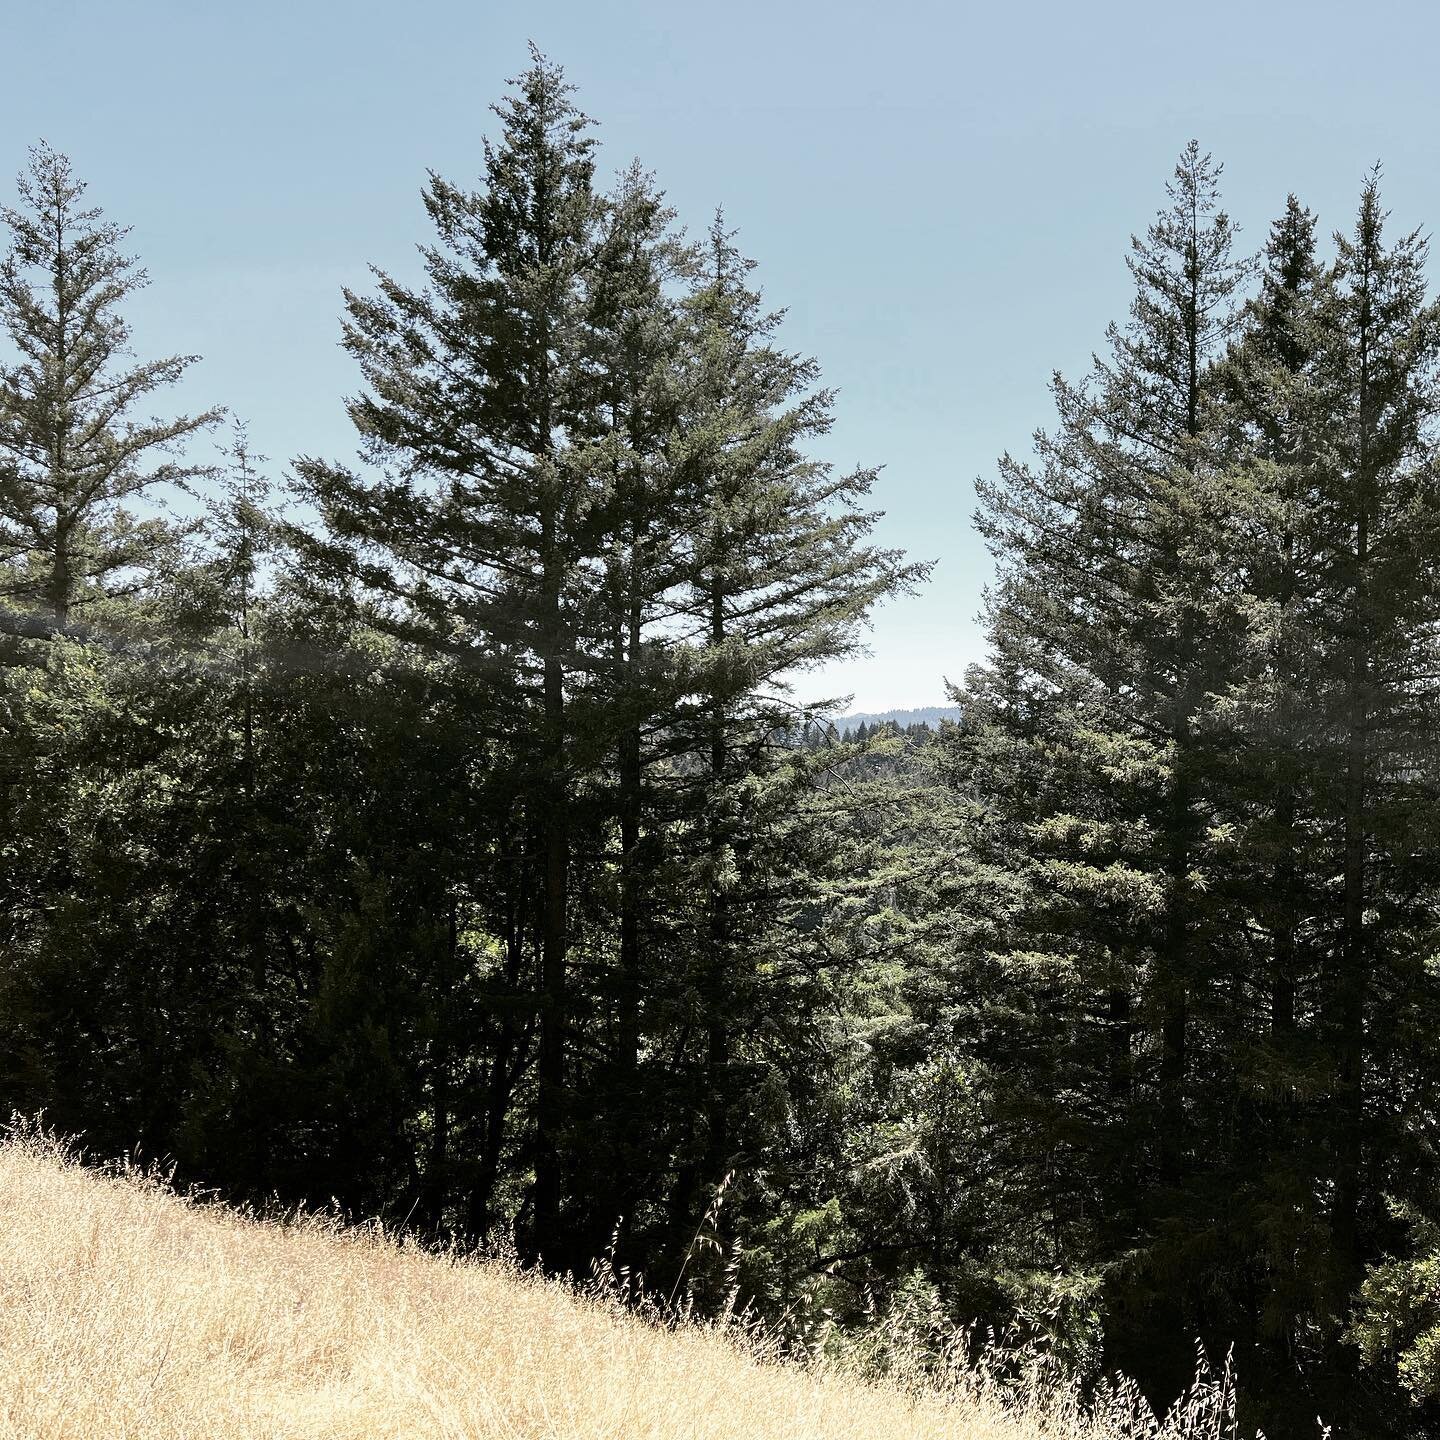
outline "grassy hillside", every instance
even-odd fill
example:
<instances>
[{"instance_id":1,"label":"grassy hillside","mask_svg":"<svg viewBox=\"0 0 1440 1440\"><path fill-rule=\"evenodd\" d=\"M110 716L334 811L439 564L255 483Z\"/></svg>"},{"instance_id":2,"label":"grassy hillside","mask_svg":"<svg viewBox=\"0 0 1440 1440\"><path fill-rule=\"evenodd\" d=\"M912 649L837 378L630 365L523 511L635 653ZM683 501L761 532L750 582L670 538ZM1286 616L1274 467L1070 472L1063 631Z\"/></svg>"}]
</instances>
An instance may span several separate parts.
<instances>
[{"instance_id":1,"label":"grassy hillside","mask_svg":"<svg viewBox=\"0 0 1440 1440\"><path fill-rule=\"evenodd\" d=\"M34 1141L10 1141L0 1154L0 1434L17 1440L107 1437L129 1440L265 1440L269 1437L381 1440L420 1437L605 1437L726 1440L908 1440L942 1436L970 1440L1115 1436L1128 1429L1120 1420L1083 1426L1063 1400L1009 1396L978 1376L944 1395L914 1396L829 1373L757 1361L713 1329L656 1329L607 1305L492 1263L455 1262L317 1221L274 1226L187 1202L137 1178L99 1177ZM1195 1418L1166 1433L1219 1434Z\"/></svg>"}]
</instances>

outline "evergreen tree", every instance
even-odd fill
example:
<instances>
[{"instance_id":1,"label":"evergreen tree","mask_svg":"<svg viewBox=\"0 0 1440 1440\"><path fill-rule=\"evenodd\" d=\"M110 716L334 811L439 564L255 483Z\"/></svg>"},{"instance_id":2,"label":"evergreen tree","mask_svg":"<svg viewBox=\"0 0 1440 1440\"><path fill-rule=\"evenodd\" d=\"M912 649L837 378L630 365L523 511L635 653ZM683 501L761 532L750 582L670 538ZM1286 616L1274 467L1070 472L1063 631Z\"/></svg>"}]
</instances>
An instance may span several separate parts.
<instances>
[{"instance_id":1,"label":"evergreen tree","mask_svg":"<svg viewBox=\"0 0 1440 1440\"><path fill-rule=\"evenodd\" d=\"M1129 326L1109 329L1110 355L1082 387L1056 378L1057 432L1038 435L1034 465L1004 459L999 480L982 485L981 525L1001 564L988 618L995 660L972 676L950 744L957 784L980 803L973 843L1008 902L999 908L989 949L1009 960L979 963L969 979L992 1012L966 1044L994 1071L1009 1116L1001 1140L1046 1224L1035 1236L1031 1265L1103 1266L1132 1309L1185 1307L1186 1286L1198 1277L1185 1254L1221 1199L1204 1175L1217 1152L1201 1129L1232 1110L1227 1090L1198 1058L1213 1046L1232 999L1234 933L1209 877L1223 861L1223 836L1213 828L1203 779L1226 748L1225 726L1213 703L1231 680L1241 621L1220 560L1228 487L1217 461L1217 360L1230 336L1246 268L1231 258L1233 231L1217 200L1218 169L1192 143L1180 158L1165 209L1131 251L1135 291ZM1146 1331L1148 1374L1172 1364L1182 1384L1190 1361L1179 1345L1166 1361ZM1162 1328L1179 1339L1193 1322L1174 1314ZM1122 1361L1136 1362L1121 1331L1111 1341Z\"/></svg>"},{"instance_id":2,"label":"evergreen tree","mask_svg":"<svg viewBox=\"0 0 1440 1440\"><path fill-rule=\"evenodd\" d=\"M23 609L46 614L61 630L69 626L74 608L138 590L173 544L177 531L157 517L142 517L129 508L159 486L181 484L206 471L172 456L175 443L218 421L220 411L166 421L136 417L136 408L156 392L177 382L197 357L183 356L136 364L131 361L122 303L146 283L145 272L120 250L126 232L81 203L85 186L74 178L68 158L40 144L19 180L20 205L0 210L11 244L0 266L0 321L15 353L0 369L0 592Z\"/></svg>"},{"instance_id":3,"label":"evergreen tree","mask_svg":"<svg viewBox=\"0 0 1440 1440\"><path fill-rule=\"evenodd\" d=\"M1315 1031L1316 983L1326 961L1312 911L1327 872L1318 826L1319 791L1327 762L1323 723L1313 703L1320 690L1315 627L1330 603L1316 503L1324 484L1326 406L1317 375L1322 338L1319 305L1326 281L1315 252L1315 219L1291 195L1266 244L1259 286L1225 367L1226 442L1232 501L1226 552L1245 622L1240 660L1224 701L1232 741L1227 768L1213 776L1217 816L1233 835L1227 884L1237 926L1257 938L1248 967L1249 1010L1226 1059L1240 1073L1237 1119L1249 1138L1233 1159L1238 1269L1250 1298L1234 1312L1237 1339L1260 1347L1243 1357L1251 1374L1267 1368L1278 1382L1307 1342L1323 1290L1320 1133L1316 1111L1326 1072Z\"/></svg>"},{"instance_id":4,"label":"evergreen tree","mask_svg":"<svg viewBox=\"0 0 1440 1440\"><path fill-rule=\"evenodd\" d=\"M1440 314L1424 293L1425 244L1417 231L1386 246L1376 176L1365 185L1353 235L1337 236L1338 260L1323 299L1320 380L1327 413L1324 489L1316 500L1328 594L1316 636L1324 688L1320 696L1330 738L1322 810L1332 842L1330 874L1340 876L1341 910L1327 926L1328 962L1321 1000L1321 1027L1332 1059L1332 1239L1335 1251L1338 1312L1343 1310L1386 1219L1378 1209L1382 1193L1396 1193L1391 1165L1415 1143L1428 1148L1429 1120L1396 1100L1408 1032L1435 1001L1422 961L1434 941L1428 900L1435 892L1432 787L1435 761L1435 649L1440 603L1434 566L1440 510L1433 458Z\"/></svg>"},{"instance_id":5,"label":"evergreen tree","mask_svg":"<svg viewBox=\"0 0 1440 1440\"><path fill-rule=\"evenodd\" d=\"M1383 1192L1421 1201L1429 1182L1429 1119L1406 1100L1431 1068L1413 1042L1435 1002L1427 975L1432 742L1434 317L1425 300L1417 236L1386 249L1374 182L1330 272L1315 260L1312 218L1293 199L1271 233L1257 294L1235 330L1224 221L1198 231L1214 178L1191 149L1177 173L1176 206L1137 248L1138 301L1089 388L1056 383L1060 430L1038 437L1036 466L1005 461L980 519L1002 562L990 613L995 659L969 678L961 721L944 742L953 781L970 800L977 928L960 969L956 1037L983 1067L997 1106L996 1145L1046 1219L1028 1261L1104 1278L1108 1357L1165 1396L1184 1380L1183 1336L1239 1344L1268 1433L1286 1433L1298 1412L1344 1418L1358 1402L1351 1362L1334 1345L1363 1263L1384 1246Z\"/></svg>"},{"instance_id":6,"label":"evergreen tree","mask_svg":"<svg viewBox=\"0 0 1440 1440\"><path fill-rule=\"evenodd\" d=\"M350 405L368 459L389 469L373 480L314 460L298 464L302 493L316 505L334 542L306 550L398 603L395 618L408 635L484 672L507 710L506 729L524 766L537 838L540 1032L535 1139L534 1249L551 1257L559 1254L565 1100L574 735L572 699L598 665L595 635L586 632L605 513L598 478L581 468L596 424L594 396L586 382L585 272L594 257L599 201L593 189L593 141L559 69L532 51L532 62L498 110L503 139L486 147L485 186L472 194L433 175L424 200L439 241L423 251L428 287L416 292L377 271L378 295L347 294L346 342L370 388Z\"/></svg>"},{"instance_id":7,"label":"evergreen tree","mask_svg":"<svg viewBox=\"0 0 1440 1440\"><path fill-rule=\"evenodd\" d=\"M666 1081L651 1060L658 1035L645 1033L647 1018L653 1026L673 942L661 877L672 818L656 777L675 754L665 722L688 682L672 633L683 571L684 495L670 452L679 413L685 342L678 297L693 265L693 254L674 232L674 215L638 163L624 172L604 208L586 291L598 422L587 467L605 482L604 581L595 594L597 634L608 637L610 655L595 692L604 702L587 713L584 762L599 778L597 801L613 855L614 891L595 916L602 929L612 913L619 933L607 939L614 967L595 995L593 1021L608 1038L583 1087L592 1108L576 1135L574 1177L594 1254L615 1237L624 1258L630 1258L637 1206L661 1168L654 1117Z\"/></svg>"},{"instance_id":8,"label":"evergreen tree","mask_svg":"<svg viewBox=\"0 0 1440 1440\"><path fill-rule=\"evenodd\" d=\"M709 230L699 285L688 302L694 358L676 458L692 502L685 613L699 668L697 693L677 713L673 727L689 749L690 860L696 877L690 977L703 1044L688 1061L687 1091L696 1098L683 1109L670 1206L672 1245L690 1236L696 1215L736 1166L764 1167L755 1106L767 1070L783 1089L788 1079L741 1047L741 1037L804 1009L782 986L807 979L800 953L814 940L830 841L799 821L810 776L826 763L799 744L805 728L827 706L796 707L787 695L790 678L807 667L854 652L868 611L877 600L918 583L927 569L866 541L876 516L860 508L877 472L837 473L807 453L806 445L830 427L833 395L817 387L814 362L781 350L774 339L781 315L768 311L748 279L751 269L718 214Z\"/></svg>"},{"instance_id":9,"label":"evergreen tree","mask_svg":"<svg viewBox=\"0 0 1440 1440\"><path fill-rule=\"evenodd\" d=\"M659 1221L674 1254L734 1154L732 1114L745 1110L755 1071L734 1057L735 1031L783 1003L756 986L758 960L812 902L796 868L805 849L788 823L803 776L786 676L853 648L869 604L919 575L863 539L874 518L857 507L874 475L834 476L802 447L829 426L830 395L813 389L814 367L771 342L777 322L743 281L748 269L717 222L701 275L644 172L629 170L611 198L593 190L591 141L559 72L537 56L503 108L504 141L487 152L486 188L470 196L434 178L426 199L443 241L424 252L430 286L416 293L381 275L377 298L348 297L347 341L369 385L351 409L378 477L303 460L301 490L320 510L326 533L295 540L313 568L363 597L369 622L478 677L495 730L492 783L508 795L528 911L513 920L521 954L533 935L539 1032L533 1088L518 1098L533 1123L530 1248L561 1269L585 1263L620 1217L642 1232ZM762 791L774 809L745 814Z\"/></svg>"}]
</instances>

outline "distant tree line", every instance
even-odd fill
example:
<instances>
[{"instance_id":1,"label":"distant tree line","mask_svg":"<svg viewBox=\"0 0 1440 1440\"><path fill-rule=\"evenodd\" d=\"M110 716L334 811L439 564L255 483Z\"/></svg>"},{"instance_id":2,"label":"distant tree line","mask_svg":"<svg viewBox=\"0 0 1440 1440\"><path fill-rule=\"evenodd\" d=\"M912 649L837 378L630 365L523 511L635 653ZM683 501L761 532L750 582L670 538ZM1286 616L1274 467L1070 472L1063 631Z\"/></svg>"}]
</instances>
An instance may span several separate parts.
<instances>
[{"instance_id":1,"label":"distant tree line","mask_svg":"<svg viewBox=\"0 0 1440 1440\"><path fill-rule=\"evenodd\" d=\"M163 421L150 413L194 358L135 359L123 308L145 277L57 152L33 150L0 264L0 1101L112 1154L136 1149L236 1198L334 1204L438 1239L509 1244L556 1271L607 1263L652 1293L715 1308L734 1295L808 1342L830 1325L886 1338L979 1320L1041 1342L1086 1374L1123 1367L1162 1403L1188 1379L1196 1342L1236 1353L1247 1416L1271 1434L1440 1434L1436 1091L1440 1076L1440 618L1439 313L1426 291L1422 237L1388 238L1376 175L1365 182L1354 226L1321 255L1314 218L1292 197L1257 260L1238 253L1212 162L1192 143L1130 261L1135 298L1083 381L1055 380L1056 422L982 484L979 523L999 566L986 609L991 655L952 692L958 720L836 735L826 706L795 703L794 677L857 650L872 606L923 581L925 568L873 543L872 468L840 473L814 456L834 409L813 362L789 352L723 217L692 241L641 168L599 186L593 131L558 68L536 53L501 105L477 189L430 177L422 280L345 293L344 344L357 365L354 462L304 455L289 465L287 506L241 424L202 462L220 410Z\"/></svg>"},{"instance_id":2,"label":"distant tree line","mask_svg":"<svg viewBox=\"0 0 1440 1440\"><path fill-rule=\"evenodd\" d=\"M842 716L834 722L834 727L841 737L856 733L862 724L871 730L878 725L894 724L905 730L918 725L937 730L943 721L958 719L959 711L955 706L934 706L911 709L900 709L874 713L858 713Z\"/></svg>"}]
</instances>

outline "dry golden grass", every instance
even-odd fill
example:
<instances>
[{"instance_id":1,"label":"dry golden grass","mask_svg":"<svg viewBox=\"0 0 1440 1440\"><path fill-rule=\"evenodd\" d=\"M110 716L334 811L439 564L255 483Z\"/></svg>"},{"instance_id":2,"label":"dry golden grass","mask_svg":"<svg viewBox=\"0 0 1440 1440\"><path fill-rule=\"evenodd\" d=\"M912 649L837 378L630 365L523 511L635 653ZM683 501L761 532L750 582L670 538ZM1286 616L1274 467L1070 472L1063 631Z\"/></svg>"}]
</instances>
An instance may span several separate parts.
<instances>
[{"instance_id":1,"label":"dry golden grass","mask_svg":"<svg viewBox=\"0 0 1440 1440\"><path fill-rule=\"evenodd\" d=\"M96 1175L34 1137L0 1145L0 1434L20 1440L263 1440L298 1437L332 1440L468 1440L472 1437L623 1437L627 1440L862 1440L1026 1440L1039 1436L1097 1440L1124 1432L1161 1434L1153 1423L1124 1421L1122 1399L1108 1421L1084 1421L1065 1395L1008 1395L982 1377L941 1394L905 1393L834 1373L758 1361L712 1328L659 1329L606 1304L491 1262L458 1262L315 1221L275 1226L186 1201L136 1177ZM1165 1433L1220 1434L1186 1422Z\"/></svg>"}]
</instances>

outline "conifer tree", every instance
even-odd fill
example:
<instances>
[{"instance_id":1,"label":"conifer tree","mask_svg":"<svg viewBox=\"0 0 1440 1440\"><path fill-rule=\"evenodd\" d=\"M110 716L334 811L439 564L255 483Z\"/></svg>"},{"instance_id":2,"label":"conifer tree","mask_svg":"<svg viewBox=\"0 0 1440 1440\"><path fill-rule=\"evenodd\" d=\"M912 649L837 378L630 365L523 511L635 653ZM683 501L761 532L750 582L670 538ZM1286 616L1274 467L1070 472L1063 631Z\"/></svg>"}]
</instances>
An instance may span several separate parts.
<instances>
[{"instance_id":1,"label":"conifer tree","mask_svg":"<svg viewBox=\"0 0 1440 1440\"><path fill-rule=\"evenodd\" d=\"M0 264L0 322L14 352L0 367L0 591L21 607L47 614L60 630L69 626L75 607L136 590L175 538L175 527L131 508L158 487L179 485L207 471L174 455L175 444L218 421L220 410L165 421L136 415L137 408L156 392L177 382L197 357L187 355L134 364L122 306L148 279L121 247L127 232L83 204L84 185L74 177L68 158L42 144L32 149L27 170L19 178L19 206L0 208L11 245Z\"/></svg>"},{"instance_id":2,"label":"conifer tree","mask_svg":"<svg viewBox=\"0 0 1440 1440\"><path fill-rule=\"evenodd\" d=\"M653 1115L668 1079L641 1061L659 1040L654 1028L674 936L662 875L673 817L658 776L674 761L675 747L666 722L689 681L674 635L685 561L686 498L671 452L678 422L687 335L681 322L680 295L694 265L693 252L674 231L674 216L648 174L632 163L606 200L586 289L586 322L591 331L598 426L586 465L604 483L604 581L595 594L597 634L608 638L610 654L595 692L603 703L587 712L585 758L607 782L600 787L614 853L614 973L598 998L596 1022L613 1026L613 1040L585 1084L592 1110L584 1130L595 1159L576 1164L577 1177L594 1176L589 1219L597 1253L614 1234L628 1247L646 1177L657 1175L660 1138Z\"/></svg>"},{"instance_id":3,"label":"conifer tree","mask_svg":"<svg viewBox=\"0 0 1440 1440\"><path fill-rule=\"evenodd\" d=\"M1268 983L1272 1039L1282 1046L1296 1023L1299 857L1299 795L1308 747L1303 711L1310 682L1306 626L1312 618L1315 569L1310 553L1316 540L1311 522L1319 447L1315 368L1320 337L1316 309L1321 273L1315 254L1314 217L1291 196L1267 243L1258 293L1248 308L1243 333L1226 365L1227 403L1231 405L1230 463L1248 482L1236 492L1235 541L1244 557L1249 603L1248 629L1255 651L1247 666L1258 703L1250 735L1248 768L1269 795L1252 797L1265 806L1267 832L1255 834L1255 848L1274 854L1263 882L1270 894L1272 946Z\"/></svg>"},{"instance_id":4,"label":"conifer tree","mask_svg":"<svg viewBox=\"0 0 1440 1440\"><path fill-rule=\"evenodd\" d=\"M1235 1013L1223 1062L1237 1070L1238 1118L1250 1141L1231 1161L1237 1205L1237 1252L1256 1276L1249 1315L1236 1311L1237 1338L1253 1339L1261 1351L1246 1354L1250 1369L1288 1366L1317 1310L1317 1237L1323 1230L1315 1104L1326 1083L1315 1031L1315 984L1326 962L1312 914L1327 870L1319 835L1319 791L1327 761L1323 725L1313 702L1323 688L1316 652L1316 623L1329 604L1316 502L1324 484L1326 405L1317 379L1322 340L1319 305L1326 281L1315 250L1315 219L1292 195L1267 238L1257 293L1247 307L1240 335L1223 367L1223 423L1231 499L1225 560L1245 623L1236 670L1223 700L1231 742L1228 763L1210 777L1217 819L1233 834L1227 880L1236 927L1258 938L1247 967L1255 1014Z\"/></svg>"},{"instance_id":5,"label":"conifer tree","mask_svg":"<svg viewBox=\"0 0 1440 1440\"><path fill-rule=\"evenodd\" d=\"M1432 1067L1415 1042L1437 999L1421 958L1431 950L1435 636L1435 316L1423 293L1423 243L1413 234L1387 247L1373 179L1333 268L1316 260L1313 218L1292 199L1269 236L1256 297L1233 319L1238 280L1221 216L1202 228L1215 177L1191 149L1177 173L1173 209L1136 248L1133 317L1086 388L1056 381L1060 428L1038 438L1036 465L1005 461L980 519L1002 563L990 611L994 659L972 673L944 753L968 801L976 930L961 966L963 1044L985 1066L997 1106L996 1144L1047 1221L1030 1254L1104 1280L1109 1357L1164 1395L1184 1376L1183 1334L1241 1343L1269 1433L1285 1433L1296 1413L1350 1414L1357 1392L1336 1340L1363 1263L1383 1244L1382 1193L1424 1204L1431 1123L1411 1102Z\"/></svg>"},{"instance_id":6,"label":"conifer tree","mask_svg":"<svg viewBox=\"0 0 1440 1440\"><path fill-rule=\"evenodd\" d=\"M588 468L599 422L585 358L591 344L584 294L601 206L593 187L593 140L560 70L532 50L532 62L500 106L501 139L486 146L484 186L472 193L433 175L423 199L439 238L422 251L428 284L415 291L377 270L378 295L347 294L346 346L359 362L368 389L349 406L369 460L384 471L377 479L309 459L297 467L303 491L319 508L331 540L303 543L308 554L389 598L388 624L488 678L523 777L537 839L540 1027L535 1130L534 1249L552 1259L559 1254L565 1097L575 720L571 703L601 662L592 604L605 533L605 482Z\"/></svg>"},{"instance_id":7,"label":"conifer tree","mask_svg":"<svg viewBox=\"0 0 1440 1440\"><path fill-rule=\"evenodd\" d=\"M1010 958L997 973L983 960L970 980L998 1012L974 1039L1004 1088L1016 1163L1050 1215L1049 1243L1034 1254L1038 1267L1068 1253L1082 1269L1133 1247L1139 1232L1173 1236L1129 1267L1130 1280L1152 1298L1183 1295L1183 1227L1200 1225L1205 1203L1191 1176L1207 1147L1192 1127L1224 1110L1196 1059L1197 1030L1226 1011L1227 966L1216 961L1233 943L1222 904L1206 877L1220 860L1202 782L1225 743L1213 701L1230 680L1241 623L1234 596L1218 581L1226 485L1216 458L1217 361L1230 337L1246 268L1232 257L1233 229L1218 203L1218 168L1191 143L1177 165L1167 207L1131 250L1135 289L1129 325L1109 327L1109 353L1084 386L1056 378L1057 431L1037 436L1035 464L1004 458L998 481L982 484L979 522L1001 565L989 615L995 661L977 671L960 701L965 715L950 742L960 784L981 803L975 854L995 867L994 883L1027 897L1001 908L991 949Z\"/></svg>"},{"instance_id":8,"label":"conifer tree","mask_svg":"<svg viewBox=\"0 0 1440 1440\"><path fill-rule=\"evenodd\" d=\"M836 473L808 453L807 444L830 428L833 395L818 387L815 363L782 350L775 340L780 320L748 281L754 263L741 256L718 213L702 254L699 283L688 303L694 355L676 457L692 507L684 610L691 642L698 652L698 691L678 712L674 726L691 753L692 864L697 875L692 986L699 1002L704 1047L695 1057L691 1093L702 1099L684 1119L670 1204L674 1238L689 1234L696 1205L753 1146L754 1059L737 1052L738 1032L792 1009L760 982L762 959L799 942L795 918L814 908L823 865L796 824L807 771L825 763L798 743L806 725L823 707L796 707L787 694L790 678L807 667L851 653L861 643L866 613L877 600L918 583L927 570L867 541L876 516L861 507L877 472Z\"/></svg>"},{"instance_id":9,"label":"conifer tree","mask_svg":"<svg viewBox=\"0 0 1440 1440\"><path fill-rule=\"evenodd\" d=\"M1433 923L1425 896L1434 894L1432 775L1436 759L1436 642L1440 629L1440 592L1433 558L1440 543L1440 497L1432 451L1439 408L1440 311L1425 297L1425 240L1415 231L1387 246L1376 175L1365 184L1353 233L1336 237L1338 257L1321 305L1322 347L1318 371L1327 414L1322 490L1316 503L1328 592L1315 639L1323 677L1323 710L1334 744L1327 756L1324 813L1338 842L1331 858L1343 897L1330 938L1322 1005L1323 1031L1332 1060L1333 1236L1338 1312L1346 1306L1384 1216L1377 1213L1381 1193L1394 1190L1374 1167L1403 1150L1408 1118L1385 1098L1405 1013L1434 1002L1420 958L1432 943Z\"/></svg>"},{"instance_id":10,"label":"conifer tree","mask_svg":"<svg viewBox=\"0 0 1440 1440\"><path fill-rule=\"evenodd\" d=\"M1419 958L1432 947L1433 827L1436 584L1432 561L1440 496L1433 479L1437 315L1424 294L1424 245L1416 233L1386 245L1376 176L1365 185L1353 234L1336 236L1337 261L1323 271L1314 258L1313 219L1292 199L1272 231L1261 287L1229 365L1235 491L1226 552L1230 583L1243 595L1247 645L1227 698L1234 745L1227 772L1212 777L1231 840L1235 928L1265 939L1253 963L1254 1010L1247 1025L1237 1008L1228 1045L1210 1061L1235 1073L1247 1143L1233 1160L1237 1254L1248 1256L1250 1321L1264 1347L1246 1360L1274 1408L1266 1430L1280 1431L1299 1358L1317 1377L1307 1402L1339 1420L1354 1413L1353 1356L1335 1345L1365 1260L1373 1259L1389 1226L1379 1196L1424 1204L1430 1119L1406 1099L1431 1066L1412 1039L1438 998ZM1244 1305L1234 1305L1231 1331L1243 1333Z\"/></svg>"}]
</instances>

